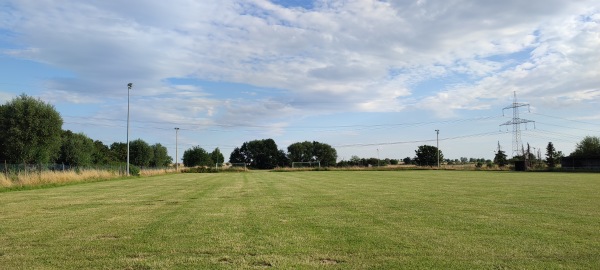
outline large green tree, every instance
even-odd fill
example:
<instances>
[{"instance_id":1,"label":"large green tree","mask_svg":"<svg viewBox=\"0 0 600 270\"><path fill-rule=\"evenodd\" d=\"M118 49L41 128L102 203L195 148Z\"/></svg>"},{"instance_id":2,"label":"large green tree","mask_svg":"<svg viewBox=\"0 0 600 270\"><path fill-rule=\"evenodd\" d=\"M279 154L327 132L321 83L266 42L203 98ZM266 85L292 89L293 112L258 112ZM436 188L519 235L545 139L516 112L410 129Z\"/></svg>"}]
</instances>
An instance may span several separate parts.
<instances>
[{"instance_id":1,"label":"large green tree","mask_svg":"<svg viewBox=\"0 0 600 270\"><path fill-rule=\"evenodd\" d=\"M130 163L138 166L145 167L150 166L150 162L153 160L154 152L150 145L141 139L137 139L130 142Z\"/></svg>"},{"instance_id":2,"label":"large green tree","mask_svg":"<svg viewBox=\"0 0 600 270\"><path fill-rule=\"evenodd\" d=\"M10 163L46 163L54 161L58 154L61 144L62 125L63 121L60 115L53 106L35 98L23 94L0 106L0 158Z\"/></svg>"},{"instance_id":3,"label":"large green tree","mask_svg":"<svg viewBox=\"0 0 600 270\"><path fill-rule=\"evenodd\" d=\"M225 162L224 157L219 148L218 147L214 149L213 152L210 153L210 157L213 162L221 164Z\"/></svg>"},{"instance_id":4,"label":"large green tree","mask_svg":"<svg viewBox=\"0 0 600 270\"><path fill-rule=\"evenodd\" d=\"M299 142L291 144L288 148L288 152L287 156L290 162L310 162L319 161L322 166L326 167L331 166L335 166L337 161L337 151L330 145L325 143L304 141L306 142Z\"/></svg>"},{"instance_id":5,"label":"large green tree","mask_svg":"<svg viewBox=\"0 0 600 270\"><path fill-rule=\"evenodd\" d=\"M288 153L287 157L289 158L290 162L312 162L319 161L322 166L335 166L337 159L337 153L334 148L327 144L314 141L312 142L307 141L303 142L299 142L292 144L288 147Z\"/></svg>"},{"instance_id":6,"label":"large green tree","mask_svg":"<svg viewBox=\"0 0 600 270\"><path fill-rule=\"evenodd\" d=\"M150 162L150 166L155 167L165 167L172 163L172 158L168 155L168 151L167 148L159 143L150 146L153 152L153 154L152 158Z\"/></svg>"},{"instance_id":7,"label":"large green tree","mask_svg":"<svg viewBox=\"0 0 600 270\"><path fill-rule=\"evenodd\" d=\"M94 151L92 155L92 163L94 164L101 165L105 165L117 160L112 157L111 154L110 148L103 143L102 141L98 140L94 141Z\"/></svg>"},{"instance_id":8,"label":"large green tree","mask_svg":"<svg viewBox=\"0 0 600 270\"><path fill-rule=\"evenodd\" d=\"M279 161L280 153L274 140L272 139L265 139L261 140L255 140L243 143L241 147L235 148L230 157L230 162L235 163L245 163L256 169L273 169L278 165Z\"/></svg>"},{"instance_id":9,"label":"large green tree","mask_svg":"<svg viewBox=\"0 0 600 270\"><path fill-rule=\"evenodd\" d=\"M60 150L59 157L56 163L60 163L72 166L87 166L93 164L93 155L96 149L93 140L82 133L74 133L69 130L63 132L62 137L62 144Z\"/></svg>"},{"instance_id":10,"label":"large green tree","mask_svg":"<svg viewBox=\"0 0 600 270\"><path fill-rule=\"evenodd\" d=\"M303 142L297 142L292 144L287 147L287 156L291 162L310 162L315 160L313 153L313 143L308 141Z\"/></svg>"},{"instance_id":11,"label":"large green tree","mask_svg":"<svg viewBox=\"0 0 600 270\"><path fill-rule=\"evenodd\" d=\"M581 142L577 143L575 151L571 154L571 156L580 157L593 157L600 156L600 137L590 136L586 136Z\"/></svg>"},{"instance_id":12,"label":"large green tree","mask_svg":"<svg viewBox=\"0 0 600 270\"><path fill-rule=\"evenodd\" d=\"M115 142L110 145L110 153L111 157L110 159L117 162L126 162L127 158L127 143L117 142Z\"/></svg>"},{"instance_id":13,"label":"large green tree","mask_svg":"<svg viewBox=\"0 0 600 270\"><path fill-rule=\"evenodd\" d=\"M437 166L438 162L438 148L434 146L426 145L421 145L423 146L419 146L417 150L415 150L416 156L414 160L415 163L420 166ZM440 163L443 159L444 161L443 155L441 149L439 152L439 159Z\"/></svg>"},{"instance_id":14,"label":"large green tree","mask_svg":"<svg viewBox=\"0 0 600 270\"><path fill-rule=\"evenodd\" d=\"M211 158L209 153L200 146L195 146L183 152L183 162L184 166L188 167L203 166L208 166L212 167L214 164Z\"/></svg>"}]
</instances>

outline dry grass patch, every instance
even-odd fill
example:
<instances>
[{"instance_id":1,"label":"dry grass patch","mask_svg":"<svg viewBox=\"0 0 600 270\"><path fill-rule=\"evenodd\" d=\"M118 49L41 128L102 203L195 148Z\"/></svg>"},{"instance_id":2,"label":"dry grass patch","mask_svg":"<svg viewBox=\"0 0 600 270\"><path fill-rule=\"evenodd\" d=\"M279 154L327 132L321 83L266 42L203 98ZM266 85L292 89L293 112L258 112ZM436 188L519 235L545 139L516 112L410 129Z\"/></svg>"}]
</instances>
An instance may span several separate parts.
<instances>
[{"instance_id":1,"label":"dry grass patch","mask_svg":"<svg viewBox=\"0 0 600 270\"><path fill-rule=\"evenodd\" d=\"M13 184L11 180L7 178L4 174L1 174L0 177L0 187L11 187Z\"/></svg>"},{"instance_id":2,"label":"dry grass patch","mask_svg":"<svg viewBox=\"0 0 600 270\"><path fill-rule=\"evenodd\" d=\"M164 168L162 169L142 169L140 172L140 176L149 176L162 175L172 173L177 173L176 168Z\"/></svg>"},{"instance_id":3,"label":"dry grass patch","mask_svg":"<svg viewBox=\"0 0 600 270\"><path fill-rule=\"evenodd\" d=\"M0 178L0 186L5 187L15 187L36 186L54 184L63 184L75 182L82 182L91 180L106 179L111 179L120 177L119 173L115 171L97 170L81 170L79 171L52 171L21 173L14 175L2 175Z\"/></svg>"}]
</instances>

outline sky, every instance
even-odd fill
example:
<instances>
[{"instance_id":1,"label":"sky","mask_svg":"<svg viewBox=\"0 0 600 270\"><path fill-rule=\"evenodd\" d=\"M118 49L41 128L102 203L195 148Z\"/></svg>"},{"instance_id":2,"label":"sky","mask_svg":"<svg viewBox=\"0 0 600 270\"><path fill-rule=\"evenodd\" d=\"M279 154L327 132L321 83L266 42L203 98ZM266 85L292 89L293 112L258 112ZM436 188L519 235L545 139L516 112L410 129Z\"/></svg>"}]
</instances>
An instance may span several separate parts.
<instances>
[{"instance_id":1,"label":"sky","mask_svg":"<svg viewBox=\"0 0 600 270\"><path fill-rule=\"evenodd\" d=\"M210 152L218 146L227 158L233 149L246 141L273 138L281 150L295 142L318 141L336 147L339 161L356 156L400 159L414 156L419 145L438 145L446 158L470 157L492 159L499 145L512 157L514 131L512 103L517 96L519 122L532 121L520 126L521 142L544 155L547 143L552 141L557 150L569 154L585 136L600 136L600 0L533 0L479 1L377 0L232 0L210 1L181 0L167 1L130 1L0 0L0 102L4 104L22 93L36 97L55 106L64 121L63 129L82 133L107 145L117 142L126 142L128 99L130 116L130 140L141 138L150 144L162 143L173 157L177 140L179 161L184 150L198 145Z\"/></svg>"}]
</instances>

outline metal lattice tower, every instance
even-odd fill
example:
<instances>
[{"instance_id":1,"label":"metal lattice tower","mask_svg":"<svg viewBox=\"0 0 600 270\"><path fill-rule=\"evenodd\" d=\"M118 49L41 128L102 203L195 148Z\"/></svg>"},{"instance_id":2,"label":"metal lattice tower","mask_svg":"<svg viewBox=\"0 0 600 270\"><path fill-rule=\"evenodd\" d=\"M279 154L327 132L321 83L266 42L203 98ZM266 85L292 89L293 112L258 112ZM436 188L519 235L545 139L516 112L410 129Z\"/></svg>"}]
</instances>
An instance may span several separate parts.
<instances>
[{"instance_id":1,"label":"metal lattice tower","mask_svg":"<svg viewBox=\"0 0 600 270\"><path fill-rule=\"evenodd\" d=\"M521 135L520 125L532 122L533 122L535 126L535 121L524 119L519 118L519 108L522 107L527 106L529 111L529 103L518 103L517 100L516 91L515 91L512 105L503 108L503 116L504 114L504 110L508 109L512 109L513 113L512 121L508 121L500 125L501 126L507 125L512 125L513 129L512 152L513 156L525 155L522 150Z\"/></svg>"}]
</instances>

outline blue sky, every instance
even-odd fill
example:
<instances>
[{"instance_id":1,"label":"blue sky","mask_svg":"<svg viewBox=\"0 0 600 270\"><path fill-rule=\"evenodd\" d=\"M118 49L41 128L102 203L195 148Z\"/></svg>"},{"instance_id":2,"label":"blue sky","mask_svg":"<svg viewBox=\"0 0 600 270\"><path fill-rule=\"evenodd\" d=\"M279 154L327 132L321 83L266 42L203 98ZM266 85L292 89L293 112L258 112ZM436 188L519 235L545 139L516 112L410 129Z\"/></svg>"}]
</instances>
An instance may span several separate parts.
<instances>
[{"instance_id":1,"label":"blue sky","mask_svg":"<svg viewBox=\"0 0 600 270\"><path fill-rule=\"evenodd\" d=\"M282 150L292 143L307 140L327 143L337 148L339 159L348 159L352 156L375 157L392 158L413 157L415 148L424 144L434 145L438 128L440 148L447 158L474 157L492 158L498 142L510 155L512 147L512 128L499 125L511 120L512 111L502 109L510 105L515 90L520 102L530 103L530 112L524 107L519 116L536 122L522 127L522 141L542 150L551 140L559 150L569 154L585 135L600 136L600 1L519 0L505 1L374 1L370 0L352 1L321 0L315 1L254 0L192 1L61 1L5 0L0 3L0 101L4 103L22 93L40 98L54 105L64 118L64 127L108 144L126 141L127 83L135 84L131 92L131 138L166 145L171 155L175 154L175 127L179 127L179 153L197 144L210 151L219 146L227 156L233 148L248 140L273 138Z\"/></svg>"}]
</instances>

